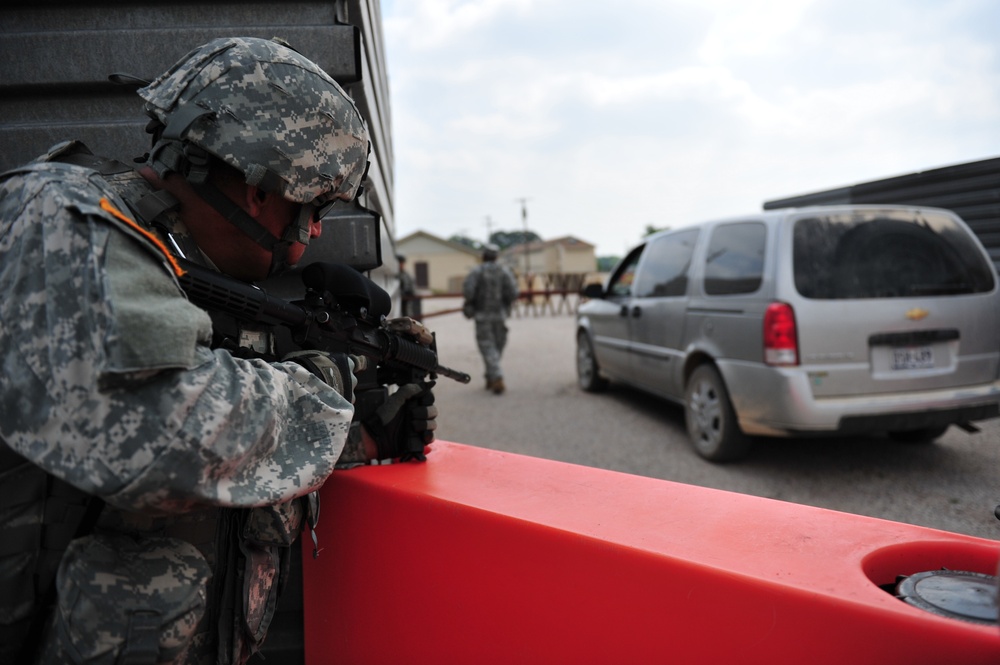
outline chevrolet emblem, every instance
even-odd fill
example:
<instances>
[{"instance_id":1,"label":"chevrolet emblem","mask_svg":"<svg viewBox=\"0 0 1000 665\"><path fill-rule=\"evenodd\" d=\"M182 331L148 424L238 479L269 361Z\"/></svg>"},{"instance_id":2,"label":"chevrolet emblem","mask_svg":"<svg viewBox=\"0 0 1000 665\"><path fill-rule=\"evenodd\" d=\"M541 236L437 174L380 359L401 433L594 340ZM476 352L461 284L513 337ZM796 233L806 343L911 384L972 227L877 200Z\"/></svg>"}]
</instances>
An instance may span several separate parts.
<instances>
[{"instance_id":1,"label":"chevrolet emblem","mask_svg":"<svg viewBox=\"0 0 1000 665\"><path fill-rule=\"evenodd\" d=\"M914 308L909 310L905 313L905 317L910 320L917 321L921 320L925 318L929 315L929 311L921 308Z\"/></svg>"}]
</instances>

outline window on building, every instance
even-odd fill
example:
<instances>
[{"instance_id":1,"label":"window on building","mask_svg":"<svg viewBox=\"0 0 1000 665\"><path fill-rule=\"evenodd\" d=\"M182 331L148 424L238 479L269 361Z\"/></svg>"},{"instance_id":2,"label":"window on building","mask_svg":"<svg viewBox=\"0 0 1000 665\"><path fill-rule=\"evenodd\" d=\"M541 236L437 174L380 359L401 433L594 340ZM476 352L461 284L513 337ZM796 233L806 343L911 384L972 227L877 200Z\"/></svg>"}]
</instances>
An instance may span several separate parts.
<instances>
[{"instance_id":1,"label":"window on building","mask_svg":"<svg viewBox=\"0 0 1000 665\"><path fill-rule=\"evenodd\" d=\"M425 261L417 261L414 266L415 272L414 279L417 288L422 288L424 289L429 288L429 264Z\"/></svg>"}]
</instances>

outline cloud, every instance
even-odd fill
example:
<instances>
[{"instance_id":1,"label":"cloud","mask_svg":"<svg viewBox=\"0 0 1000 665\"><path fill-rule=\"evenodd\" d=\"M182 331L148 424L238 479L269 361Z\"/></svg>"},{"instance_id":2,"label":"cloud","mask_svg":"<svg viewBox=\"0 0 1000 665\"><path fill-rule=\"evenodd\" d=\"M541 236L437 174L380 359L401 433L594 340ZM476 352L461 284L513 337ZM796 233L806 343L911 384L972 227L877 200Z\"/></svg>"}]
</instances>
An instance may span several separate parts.
<instances>
[{"instance_id":1,"label":"cloud","mask_svg":"<svg viewBox=\"0 0 1000 665\"><path fill-rule=\"evenodd\" d=\"M757 211L764 200L1000 154L1000 52L990 26L1000 25L1000 6L988 0L619 0L613 4L563 0L399 0L383 3L396 159L396 220L399 236L421 228L445 236L458 233L485 240L487 215L494 231L521 228L519 197L529 197L529 226L545 238L572 233L612 254L637 241L646 225L678 226L705 218Z\"/></svg>"}]
</instances>

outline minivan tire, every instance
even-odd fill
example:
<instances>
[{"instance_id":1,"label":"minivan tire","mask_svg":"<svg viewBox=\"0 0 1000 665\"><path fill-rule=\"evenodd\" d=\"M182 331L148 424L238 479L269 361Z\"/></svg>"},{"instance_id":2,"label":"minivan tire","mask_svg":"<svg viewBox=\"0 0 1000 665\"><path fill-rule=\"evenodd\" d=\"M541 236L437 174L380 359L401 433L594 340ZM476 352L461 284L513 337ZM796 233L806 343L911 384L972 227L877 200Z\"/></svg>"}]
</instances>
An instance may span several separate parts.
<instances>
[{"instance_id":1,"label":"minivan tire","mask_svg":"<svg viewBox=\"0 0 1000 665\"><path fill-rule=\"evenodd\" d=\"M607 388L608 380L601 376L594 352L592 343L586 331L579 331L577 337L577 371L579 387L587 392L600 392Z\"/></svg>"},{"instance_id":2,"label":"minivan tire","mask_svg":"<svg viewBox=\"0 0 1000 665\"><path fill-rule=\"evenodd\" d=\"M704 459L714 462L730 462L746 457L751 447L751 441L739 428L735 413L722 378L714 365L704 364L697 367L688 380L685 392L685 414L688 433L695 450Z\"/></svg>"}]
</instances>

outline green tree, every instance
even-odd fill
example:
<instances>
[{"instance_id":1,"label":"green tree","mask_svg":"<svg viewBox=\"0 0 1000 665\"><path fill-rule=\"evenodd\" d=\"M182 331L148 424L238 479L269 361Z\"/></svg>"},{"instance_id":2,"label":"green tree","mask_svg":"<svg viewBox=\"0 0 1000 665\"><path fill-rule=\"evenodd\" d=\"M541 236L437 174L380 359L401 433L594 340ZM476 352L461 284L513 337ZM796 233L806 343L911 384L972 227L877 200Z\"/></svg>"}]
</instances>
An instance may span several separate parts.
<instances>
[{"instance_id":1,"label":"green tree","mask_svg":"<svg viewBox=\"0 0 1000 665\"><path fill-rule=\"evenodd\" d=\"M492 233L489 238L489 242L496 245L502 250L521 244L540 241L541 239L534 231L497 231Z\"/></svg>"},{"instance_id":2,"label":"green tree","mask_svg":"<svg viewBox=\"0 0 1000 665\"><path fill-rule=\"evenodd\" d=\"M610 272L620 260L620 257L616 256L597 257L597 268L598 272Z\"/></svg>"},{"instance_id":3,"label":"green tree","mask_svg":"<svg viewBox=\"0 0 1000 665\"><path fill-rule=\"evenodd\" d=\"M651 224L647 224L645 230L644 237L651 235L660 231L668 230L670 228L669 226L661 227L656 227Z\"/></svg>"},{"instance_id":4,"label":"green tree","mask_svg":"<svg viewBox=\"0 0 1000 665\"><path fill-rule=\"evenodd\" d=\"M464 245L478 251L483 246L480 242L461 235L456 234L449 237L448 241Z\"/></svg>"}]
</instances>

